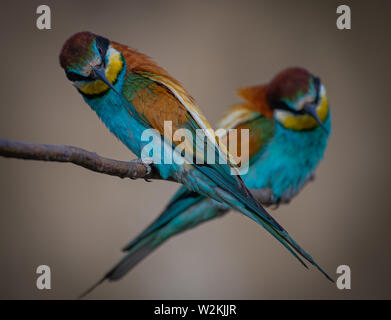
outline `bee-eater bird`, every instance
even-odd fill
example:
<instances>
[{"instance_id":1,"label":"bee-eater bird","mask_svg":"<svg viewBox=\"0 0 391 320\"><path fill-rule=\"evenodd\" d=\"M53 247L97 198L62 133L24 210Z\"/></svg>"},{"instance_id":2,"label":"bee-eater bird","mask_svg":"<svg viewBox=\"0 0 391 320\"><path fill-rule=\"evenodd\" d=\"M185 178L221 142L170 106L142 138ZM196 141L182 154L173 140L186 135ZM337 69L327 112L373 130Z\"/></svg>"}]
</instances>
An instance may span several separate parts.
<instances>
[{"instance_id":1,"label":"bee-eater bird","mask_svg":"<svg viewBox=\"0 0 391 320\"><path fill-rule=\"evenodd\" d=\"M249 129L249 161L250 165L248 173L242 176L245 183L254 192L263 194L263 202L270 204L288 203L313 176L314 171L322 158L327 145L331 124L331 118L325 88L319 79L302 68L288 68L281 72L267 84L239 89L238 94L246 101L232 107L217 126L226 129ZM196 193L182 186L170 201L161 215L123 249L126 253L123 259L106 274L106 278L110 279L117 269L129 271L155 249L176 234L195 227L201 223L222 216L230 210L229 206ZM226 142L233 137L226 130L227 137L220 136L221 140ZM312 108L310 112L300 112L301 108ZM304 102L312 105L300 107ZM240 132L236 139L240 140Z\"/></svg>"},{"instance_id":2,"label":"bee-eater bird","mask_svg":"<svg viewBox=\"0 0 391 320\"><path fill-rule=\"evenodd\" d=\"M196 138L200 128L204 129L208 140L212 146L217 157L226 159L212 163L205 163L204 153L193 153L194 161L175 161L171 163L153 163L163 178L171 178L186 186L192 192L208 197L235 209L259 223L289 250L302 264L306 266L300 256L318 268L326 277L330 278L316 263L290 236L287 232L253 197L239 175L231 175L233 167L230 156L223 145L218 143L216 138L209 135L211 128L206 119L194 103L193 99L181 85L162 68L145 55L129 47L88 32L81 32L74 35L65 42L60 55L60 65L65 71L67 78L72 82L87 103L96 113L112 133L136 155L140 157L143 149L149 142L141 138L145 129L155 129L164 149L173 149L173 157L181 158L181 153L173 147L179 143L165 135L164 121L171 121L173 130L186 129ZM292 102L281 100L280 104L276 105L278 117L289 127L299 125L293 119L298 115L304 115L298 121L309 126L321 121L316 115L317 81L307 78L309 87L307 95L296 101L295 97L291 96ZM105 277L114 280L119 278L128 270L126 261ZM200 143L199 139L190 139L195 143ZM192 152L195 147L186 145ZM280 92L276 87L275 96ZM292 94L288 87L287 92Z\"/></svg>"}]
</instances>

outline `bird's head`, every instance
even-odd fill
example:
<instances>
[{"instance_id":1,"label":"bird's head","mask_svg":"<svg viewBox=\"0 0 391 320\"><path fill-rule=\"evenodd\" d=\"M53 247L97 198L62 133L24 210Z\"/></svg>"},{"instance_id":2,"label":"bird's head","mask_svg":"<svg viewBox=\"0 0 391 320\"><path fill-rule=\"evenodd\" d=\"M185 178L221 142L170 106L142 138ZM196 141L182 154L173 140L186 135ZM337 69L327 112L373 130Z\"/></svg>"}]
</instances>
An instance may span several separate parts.
<instances>
[{"instance_id":1,"label":"bird's head","mask_svg":"<svg viewBox=\"0 0 391 320\"><path fill-rule=\"evenodd\" d=\"M60 54L60 65L64 70L68 79L85 95L98 95L104 93L110 88L115 91L113 85L116 81L124 65L123 59L120 52L113 47L108 39L89 32L79 32L70 37L64 44Z\"/></svg>"},{"instance_id":2,"label":"bird's head","mask_svg":"<svg viewBox=\"0 0 391 320\"><path fill-rule=\"evenodd\" d=\"M302 68L288 68L277 75L266 87L266 98L271 109L274 110L274 118L278 121L285 127L300 130L313 129L319 125L326 131L323 123L328 115L328 105L325 90L319 78L315 77L306 70Z\"/></svg>"},{"instance_id":3,"label":"bird's head","mask_svg":"<svg viewBox=\"0 0 391 320\"><path fill-rule=\"evenodd\" d=\"M315 77L305 69L296 67L297 68L289 68L284 70L275 76L267 85L245 88L240 90L239 94L251 103L259 108L261 113L266 116L272 118L272 117L284 127L290 129L299 131L304 130L310 130L320 126L327 132L324 123L328 115L328 102L325 89L319 78Z\"/></svg>"}]
</instances>

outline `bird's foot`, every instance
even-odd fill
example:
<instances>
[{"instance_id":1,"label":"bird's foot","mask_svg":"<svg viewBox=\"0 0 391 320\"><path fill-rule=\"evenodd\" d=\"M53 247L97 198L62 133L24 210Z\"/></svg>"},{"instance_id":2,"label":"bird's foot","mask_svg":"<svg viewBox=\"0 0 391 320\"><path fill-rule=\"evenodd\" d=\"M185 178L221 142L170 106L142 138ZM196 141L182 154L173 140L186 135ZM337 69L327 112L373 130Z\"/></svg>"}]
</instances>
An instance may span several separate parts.
<instances>
[{"instance_id":1,"label":"bird's foot","mask_svg":"<svg viewBox=\"0 0 391 320\"><path fill-rule=\"evenodd\" d=\"M135 159L131 160L131 162L139 164L143 164L146 169L146 176L148 176L152 171L152 170L151 164L153 164L153 159L151 158L137 158L139 159ZM145 178L143 179L147 182L151 182L152 181L147 178ZM133 179L137 179L135 178L130 178Z\"/></svg>"},{"instance_id":2,"label":"bird's foot","mask_svg":"<svg viewBox=\"0 0 391 320\"><path fill-rule=\"evenodd\" d=\"M276 208L277 210L282 202L281 196L280 198L279 198L273 202L271 209L275 210Z\"/></svg>"}]
</instances>

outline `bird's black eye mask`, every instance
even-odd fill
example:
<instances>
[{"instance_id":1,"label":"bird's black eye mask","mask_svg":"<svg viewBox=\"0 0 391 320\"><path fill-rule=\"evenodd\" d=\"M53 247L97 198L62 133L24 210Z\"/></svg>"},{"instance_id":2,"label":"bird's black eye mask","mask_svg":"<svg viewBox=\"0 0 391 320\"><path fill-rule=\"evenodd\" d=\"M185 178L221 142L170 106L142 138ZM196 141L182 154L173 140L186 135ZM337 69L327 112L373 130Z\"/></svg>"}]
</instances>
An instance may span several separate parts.
<instances>
[{"instance_id":1,"label":"bird's black eye mask","mask_svg":"<svg viewBox=\"0 0 391 320\"><path fill-rule=\"evenodd\" d=\"M109 40L103 37L97 36L95 42L96 42L96 46L101 58L102 64L105 68L105 56L106 56L109 45ZM91 76L87 77L71 71L66 72L66 77L71 81L91 81L95 80L95 78Z\"/></svg>"},{"instance_id":2,"label":"bird's black eye mask","mask_svg":"<svg viewBox=\"0 0 391 320\"><path fill-rule=\"evenodd\" d=\"M313 80L314 85L316 92L316 97L314 103L317 104L319 103L320 95L320 78L316 77L314 77Z\"/></svg>"},{"instance_id":3,"label":"bird's black eye mask","mask_svg":"<svg viewBox=\"0 0 391 320\"><path fill-rule=\"evenodd\" d=\"M66 77L71 81L85 81L94 80L89 76L90 77L83 76L77 73L70 71L66 72Z\"/></svg>"},{"instance_id":4,"label":"bird's black eye mask","mask_svg":"<svg viewBox=\"0 0 391 320\"><path fill-rule=\"evenodd\" d=\"M271 109L273 110L277 109L278 110L283 110L288 111L295 114L301 114L301 112L294 109L290 107L289 106L287 103L281 100L274 102L271 105Z\"/></svg>"},{"instance_id":5,"label":"bird's black eye mask","mask_svg":"<svg viewBox=\"0 0 391 320\"><path fill-rule=\"evenodd\" d=\"M100 55L103 66L105 63L105 59L109 45L109 40L103 37L97 36L96 39L96 46Z\"/></svg>"}]
</instances>

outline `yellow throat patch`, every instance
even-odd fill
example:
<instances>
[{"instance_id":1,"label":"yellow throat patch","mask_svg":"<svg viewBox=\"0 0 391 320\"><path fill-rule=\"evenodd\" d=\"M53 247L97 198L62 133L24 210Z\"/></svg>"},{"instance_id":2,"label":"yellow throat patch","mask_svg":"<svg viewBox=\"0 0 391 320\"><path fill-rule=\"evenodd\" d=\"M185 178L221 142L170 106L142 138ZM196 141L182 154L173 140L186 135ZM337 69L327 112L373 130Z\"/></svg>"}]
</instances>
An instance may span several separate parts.
<instances>
[{"instance_id":1,"label":"yellow throat patch","mask_svg":"<svg viewBox=\"0 0 391 320\"><path fill-rule=\"evenodd\" d=\"M110 54L105 72L105 75L108 81L113 85L123 67L123 61L120 53L116 50L110 47L109 52ZM95 81L86 83L82 82L77 83L78 89L85 94L90 95L97 95L103 93L109 89L108 85L101 80L97 80Z\"/></svg>"}]
</instances>

